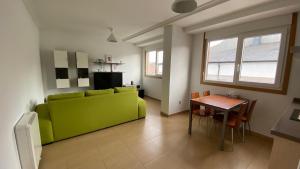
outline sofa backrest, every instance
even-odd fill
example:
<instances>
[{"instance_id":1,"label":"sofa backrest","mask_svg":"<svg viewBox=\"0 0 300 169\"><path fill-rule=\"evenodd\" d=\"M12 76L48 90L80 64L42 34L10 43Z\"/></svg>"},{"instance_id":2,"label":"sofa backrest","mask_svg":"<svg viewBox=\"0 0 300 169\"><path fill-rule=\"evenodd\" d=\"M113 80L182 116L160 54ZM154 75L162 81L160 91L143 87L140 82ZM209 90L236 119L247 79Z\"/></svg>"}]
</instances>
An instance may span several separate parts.
<instances>
[{"instance_id":1,"label":"sofa backrest","mask_svg":"<svg viewBox=\"0 0 300 169\"><path fill-rule=\"evenodd\" d=\"M114 94L114 89L105 89L103 90L89 90L85 91L85 96L88 96L86 97L91 96L103 95L110 94Z\"/></svg>"},{"instance_id":2,"label":"sofa backrest","mask_svg":"<svg viewBox=\"0 0 300 169\"><path fill-rule=\"evenodd\" d=\"M50 101L59 100L70 99L77 98L81 98L85 96L84 92L75 92L71 93L63 93L59 94L49 95L47 100Z\"/></svg>"},{"instance_id":3,"label":"sofa backrest","mask_svg":"<svg viewBox=\"0 0 300 169\"><path fill-rule=\"evenodd\" d=\"M50 115L53 127L54 139L56 141L72 137L78 135L93 131L111 126L122 123L132 120L138 119L138 103L137 101L138 97L136 93L120 93L103 95L71 99L60 100L54 101L49 101L49 107Z\"/></svg>"}]
</instances>

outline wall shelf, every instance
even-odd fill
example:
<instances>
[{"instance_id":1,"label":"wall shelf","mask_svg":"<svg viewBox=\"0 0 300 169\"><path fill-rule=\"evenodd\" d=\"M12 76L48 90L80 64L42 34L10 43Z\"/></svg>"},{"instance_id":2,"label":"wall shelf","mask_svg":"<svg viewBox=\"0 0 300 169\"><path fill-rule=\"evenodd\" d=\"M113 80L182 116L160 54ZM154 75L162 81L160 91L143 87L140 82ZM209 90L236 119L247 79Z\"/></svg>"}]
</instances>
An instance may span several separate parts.
<instances>
[{"instance_id":1,"label":"wall shelf","mask_svg":"<svg viewBox=\"0 0 300 169\"><path fill-rule=\"evenodd\" d=\"M94 64L103 65L110 65L111 72L113 72L113 65L121 65L126 63L114 62L101 62L95 61L97 62L93 62Z\"/></svg>"},{"instance_id":2,"label":"wall shelf","mask_svg":"<svg viewBox=\"0 0 300 169\"><path fill-rule=\"evenodd\" d=\"M115 62L93 62L96 64L102 64L106 65L104 64L111 65L115 65L113 64L117 65L120 65L125 63Z\"/></svg>"}]
</instances>

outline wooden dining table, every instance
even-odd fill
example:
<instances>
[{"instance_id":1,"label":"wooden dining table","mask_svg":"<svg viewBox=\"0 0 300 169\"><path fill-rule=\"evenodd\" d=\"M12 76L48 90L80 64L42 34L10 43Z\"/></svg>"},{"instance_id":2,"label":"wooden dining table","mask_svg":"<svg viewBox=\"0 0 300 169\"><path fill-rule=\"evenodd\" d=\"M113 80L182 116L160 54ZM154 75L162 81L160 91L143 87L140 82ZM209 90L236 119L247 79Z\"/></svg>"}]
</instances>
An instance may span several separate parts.
<instances>
[{"instance_id":1,"label":"wooden dining table","mask_svg":"<svg viewBox=\"0 0 300 169\"><path fill-rule=\"evenodd\" d=\"M242 104L246 101L245 100L233 98L227 96L217 95L211 95L209 96L205 96L193 99L190 100L189 122L189 126L188 131L189 135L191 135L192 127L192 106L194 105L198 105L203 106L214 109L214 110L218 110L224 113L223 125L222 126L221 137L219 147L220 145L220 150L224 150L224 143L226 127L227 123L228 115L230 111L237 108Z\"/></svg>"}]
</instances>

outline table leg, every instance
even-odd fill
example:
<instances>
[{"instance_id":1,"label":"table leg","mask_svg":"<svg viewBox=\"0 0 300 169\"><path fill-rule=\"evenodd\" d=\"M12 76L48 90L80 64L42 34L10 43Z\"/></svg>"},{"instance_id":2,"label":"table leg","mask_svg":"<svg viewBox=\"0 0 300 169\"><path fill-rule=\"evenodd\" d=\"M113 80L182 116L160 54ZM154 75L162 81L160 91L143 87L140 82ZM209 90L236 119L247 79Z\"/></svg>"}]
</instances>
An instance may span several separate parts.
<instances>
[{"instance_id":1,"label":"table leg","mask_svg":"<svg viewBox=\"0 0 300 169\"><path fill-rule=\"evenodd\" d=\"M188 134L191 135L192 125L192 104L190 101L190 105L189 116L189 123Z\"/></svg>"},{"instance_id":2,"label":"table leg","mask_svg":"<svg viewBox=\"0 0 300 169\"><path fill-rule=\"evenodd\" d=\"M220 150L224 151L222 150L224 150L224 146L225 134L227 123L228 115L228 111L225 111L224 114L223 124L222 129L221 135Z\"/></svg>"}]
</instances>

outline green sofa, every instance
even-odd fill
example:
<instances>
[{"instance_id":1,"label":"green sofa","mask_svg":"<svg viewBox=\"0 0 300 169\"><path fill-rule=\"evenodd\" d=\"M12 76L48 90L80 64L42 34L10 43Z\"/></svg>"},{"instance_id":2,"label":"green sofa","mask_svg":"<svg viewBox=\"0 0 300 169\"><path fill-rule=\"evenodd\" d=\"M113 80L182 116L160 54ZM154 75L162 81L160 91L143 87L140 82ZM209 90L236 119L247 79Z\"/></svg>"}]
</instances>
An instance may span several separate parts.
<instances>
[{"instance_id":1,"label":"green sofa","mask_svg":"<svg viewBox=\"0 0 300 169\"><path fill-rule=\"evenodd\" d=\"M48 102L44 104L41 104L36 107L36 112L38 113L42 145L57 141L105 128L123 123L145 117L146 113L146 108L145 101L137 96L137 92L134 92L124 89L124 91L116 93L109 91L90 91L66 94L48 96ZM118 89L114 90L118 92Z\"/></svg>"}]
</instances>

